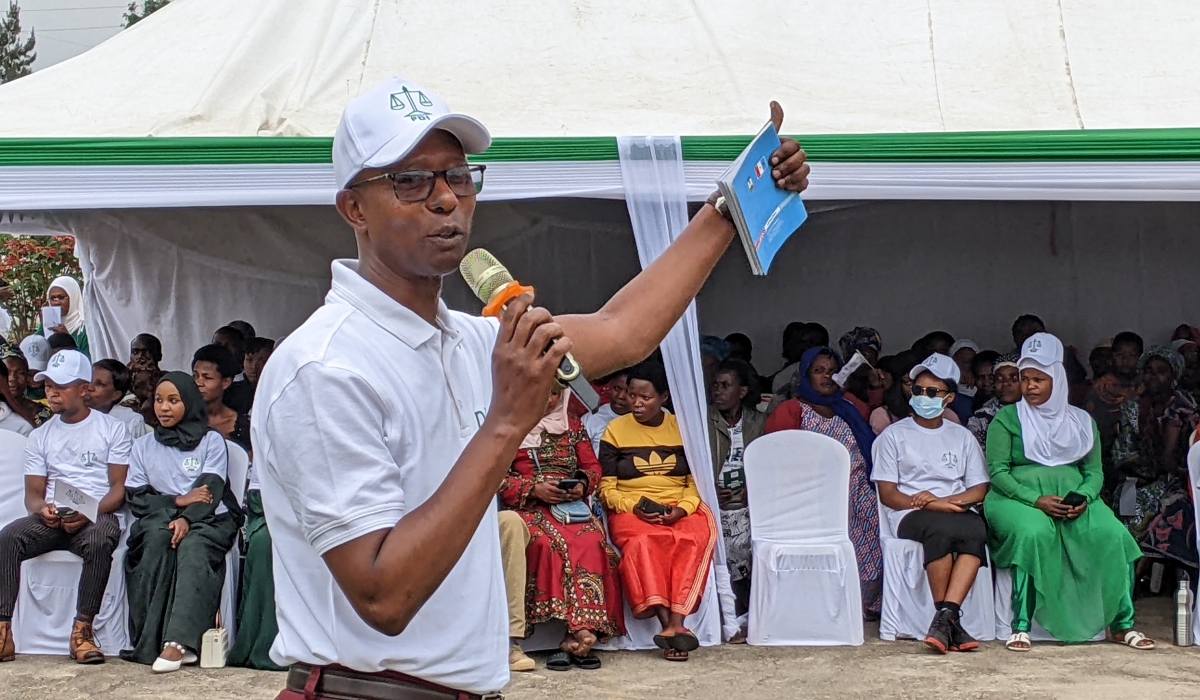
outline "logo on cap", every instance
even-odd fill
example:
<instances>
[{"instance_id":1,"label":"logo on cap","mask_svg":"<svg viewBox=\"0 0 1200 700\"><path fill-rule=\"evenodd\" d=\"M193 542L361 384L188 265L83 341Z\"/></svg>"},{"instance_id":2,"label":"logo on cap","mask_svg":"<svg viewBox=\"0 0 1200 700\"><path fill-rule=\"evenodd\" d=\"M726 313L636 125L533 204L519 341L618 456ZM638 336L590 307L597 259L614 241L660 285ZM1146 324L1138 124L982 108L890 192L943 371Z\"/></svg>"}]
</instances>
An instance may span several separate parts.
<instances>
[{"instance_id":1,"label":"logo on cap","mask_svg":"<svg viewBox=\"0 0 1200 700\"><path fill-rule=\"evenodd\" d=\"M1027 350L1031 353L1036 353L1040 351L1042 347L1042 342L1037 338L1031 338L1026 346Z\"/></svg>"},{"instance_id":2,"label":"logo on cap","mask_svg":"<svg viewBox=\"0 0 1200 700\"><path fill-rule=\"evenodd\" d=\"M56 368L60 367L66 362L66 357L61 353L56 355L51 359L50 364L51 367Z\"/></svg>"},{"instance_id":3,"label":"logo on cap","mask_svg":"<svg viewBox=\"0 0 1200 700\"><path fill-rule=\"evenodd\" d=\"M432 107L433 103L421 90L410 91L407 87L403 87L401 92L390 94L390 107L393 111L410 110L405 116L412 121L428 121L432 114L421 109L421 107Z\"/></svg>"}]
</instances>

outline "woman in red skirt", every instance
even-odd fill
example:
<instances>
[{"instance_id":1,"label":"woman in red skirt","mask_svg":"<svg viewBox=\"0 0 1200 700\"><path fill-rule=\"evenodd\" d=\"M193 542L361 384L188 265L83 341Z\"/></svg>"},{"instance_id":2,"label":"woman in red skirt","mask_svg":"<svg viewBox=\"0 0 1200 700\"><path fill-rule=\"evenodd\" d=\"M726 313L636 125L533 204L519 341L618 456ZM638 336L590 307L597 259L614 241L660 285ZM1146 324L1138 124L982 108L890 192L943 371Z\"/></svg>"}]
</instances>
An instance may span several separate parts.
<instances>
[{"instance_id":1,"label":"woman in red skirt","mask_svg":"<svg viewBox=\"0 0 1200 700\"><path fill-rule=\"evenodd\" d=\"M588 497L597 493L601 479L601 468L582 424L568 413L568 398L561 393L552 395L546 416L522 443L499 494L504 507L518 512L529 528L530 540L526 550L527 560L526 619L530 626L557 619L566 623L567 631L560 649L547 660L548 670L569 670L573 665L585 669L599 669L602 661L590 650L599 641L624 634L623 606L616 571L617 556L607 541L602 524L588 506Z\"/></svg>"},{"instance_id":2,"label":"woman in red skirt","mask_svg":"<svg viewBox=\"0 0 1200 700\"><path fill-rule=\"evenodd\" d=\"M684 626L684 618L699 609L716 541L716 526L711 512L702 502L690 472L676 418L662 409L669 395L663 366L650 360L630 370L627 392L632 412L611 422L600 445L600 460L605 472L599 494L609 513L609 529L613 542L622 552L620 571L625 593L636 618L658 617L663 629L654 639L670 661L686 661L699 644L696 635Z\"/></svg>"}]
</instances>

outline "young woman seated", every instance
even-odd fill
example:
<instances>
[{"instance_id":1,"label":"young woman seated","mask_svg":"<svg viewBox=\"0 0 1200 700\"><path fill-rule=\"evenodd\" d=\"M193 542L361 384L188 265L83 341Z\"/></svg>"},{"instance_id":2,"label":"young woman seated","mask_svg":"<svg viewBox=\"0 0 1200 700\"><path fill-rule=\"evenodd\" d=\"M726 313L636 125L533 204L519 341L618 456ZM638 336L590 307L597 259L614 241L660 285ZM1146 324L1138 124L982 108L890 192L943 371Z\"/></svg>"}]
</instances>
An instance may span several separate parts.
<instances>
[{"instance_id":1,"label":"young woman seated","mask_svg":"<svg viewBox=\"0 0 1200 700\"><path fill-rule=\"evenodd\" d=\"M670 394L663 365L649 361L631 369L627 387L632 412L611 422L601 443L600 460L604 471L599 494L609 514L608 524L613 543L621 550L620 575L631 610L638 619L657 617L663 631L653 639L670 661L687 661L689 653L699 647L697 636L684 625L685 617L700 608L718 532L711 512L702 502L683 449L683 442L675 416L663 411Z\"/></svg>"},{"instance_id":2,"label":"young woman seated","mask_svg":"<svg viewBox=\"0 0 1200 700\"><path fill-rule=\"evenodd\" d=\"M948 406L953 402L959 379L959 368L951 357L935 354L911 370L913 379L912 416L887 427L873 445L874 469L873 474L884 509L880 517L887 517L898 537L919 542L924 548L924 564L936 611L925 639L926 645L939 652L976 650L980 644L961 626L961 606L974 584L979 568L986 563L987 530L983 519L972 507L982 502L988 490L988 476L983 453L970 431L945 419Z\"/></svg>"},{"instance_id":3,"label":"young woman seated","mask_svg":"<svg viewBox=\"0 0 1200 700\"><path fill-rule=\"evenodd\" d=\"M125 564L130 613L132 649L120 652L123 659L152 665L154 673L167 673L197 661L203 633L213 627L225 580L225 562L243 521L240 508L228 489L228 454L224 437L209 428L205 403L192 378L182 372L167 373L156 388L155 405L159 424L153 433L134 442L126 485L127 502L137 520L131 525Z\"/></svg>"}]
</instances>

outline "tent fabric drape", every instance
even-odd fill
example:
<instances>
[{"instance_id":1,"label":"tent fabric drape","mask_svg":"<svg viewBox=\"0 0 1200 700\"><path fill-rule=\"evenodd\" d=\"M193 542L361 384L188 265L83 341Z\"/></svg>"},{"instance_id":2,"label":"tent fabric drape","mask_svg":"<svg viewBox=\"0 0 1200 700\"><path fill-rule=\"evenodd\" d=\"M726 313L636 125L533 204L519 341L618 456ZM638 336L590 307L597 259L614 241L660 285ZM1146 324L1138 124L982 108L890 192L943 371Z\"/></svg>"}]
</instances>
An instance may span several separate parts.
<instances>
[{"instance_id":1,"label":"tent fabric drape","mask_svg":"<svg viewBox=\"0 0 1200 700\"><path fill-rule=\"evenodd\" d=\"M831 162L815 161L806 200L1063 200L1086 201L1200 201L1200 162ZM333 205L336 191L331 165L319 163L163 165L0 166L0 211L54 211L130 208ZM481 201L569 198L621 199L626 196L619 161L565 161L488 163ZM715 179L729 166L725 160L687 160L683 165L688 201L702 201L713 191Z\"/></svg>"},{"instance_id":2,"label":"tent fabric drape","mask_svg":"<svg viewBox=\"0 0 1200 700\"><path fill-rule=\"evenodd\" d=\"M641 264L644 269L662 254L688 223L687 190L679 137L620 137L618 141L622 176L630 218ZM686 454L702 498L715 512L716 494L712 471L706 467L713 462L707 436L707 404L699 348L699 324L694 301L661 345L674 407L678 417ZM702 606L720 605L721 629L697 629L700 640L719 644L721 631L727 639L739 632L734 609L734 598L726 565L724 541L718 530L712 570Z\"/></svg>"}]
</instances>

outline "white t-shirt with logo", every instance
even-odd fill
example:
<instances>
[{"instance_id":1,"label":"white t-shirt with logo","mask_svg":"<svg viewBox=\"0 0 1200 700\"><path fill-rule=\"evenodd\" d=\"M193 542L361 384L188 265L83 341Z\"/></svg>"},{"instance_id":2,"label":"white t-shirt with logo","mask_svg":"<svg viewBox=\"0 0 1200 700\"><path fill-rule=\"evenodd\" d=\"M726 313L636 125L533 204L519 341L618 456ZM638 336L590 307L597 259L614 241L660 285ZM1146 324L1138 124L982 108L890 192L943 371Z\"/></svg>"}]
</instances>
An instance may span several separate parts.
<instances>
[{"instance_id":1,"label":"white t-shirt with logo","mask_svg":"<svg viewBox=\"0 0 1200 700\"><path fill-rule=\"evenodd\" d=\"M436 328L360 277L354 260L333 263L333 285L324 305L276 349L260 380L252 422L252 440L263 505L273 542L276 608L279 631L270 653L276 663L338 664L367 673L391 669L459 690L482 694L502 689L508 682L508 616L495 508L488 508L460 560L399 636L390 637L371 628L355 611L322 558L323 553L373 532L389 529L432 496L482 424L491 399L491 358L499 323L439 307Z\"/></svg>"},{"instance_id":2,"label":"white t-shirt with logo","mask_svg":"<svg viewBox=\"0 0 1200 700\"><path fill-rule=\"evenodd\" d=\"M139 413L128 407L117 404L109 410L109 415L119 420L125 424L130 433L131 438L135 441L148 434L153 430L145 421L144 417Z\"/></svg>"},{"instance_id":3,"label":"white t-shirt with logo","mask_svg":"<svg viewBox=\"0 0 1200 700\"><path fill-rule=\"evenodd\" d=\"M896 483L900 492L910 497L925 490L939 498L952 496L973 487L990 481L983 453L972 433L960 425L944 420L940 428L933 430L921 427L910 417L892 424L877 437L872 448L873 460L872 480ZM911 510L892 512L893 531Z\"/></svg>"},{"instance_id":4,"label":"white t-shirt with logo","mask_svg":"<svg viewBox=\"0 0 1200 700\"><path fill-rule=\"evenodd\" d=\"M132 442L125 425L118 420L96 410L89 410L88 416L76 424L66 424L58 414L27 436L25 476L47 476L46 501L53 499L55 481L61 478L96 499L102 499L109 491L108 465L129 465Z\"/></svg>"},{"instance_id":5,"label":"white t-shirt with logo","mask_svg":"<svg viewBox=\"0 0 1200 700\"><path fill-rule=\"evenodd\" d=\"M126 481L126 488L133 489L149 486L160 494L177 496L187 494L201 475L212 474L228 480L228 454L224 438L216 431L209 431L195 449L187 452L164 445L157 440L154 435L147 435L135 440L130 459L130 467ZM215 511L216 516L229 511L222 502Z\"/></svg>"}]
</instances>

